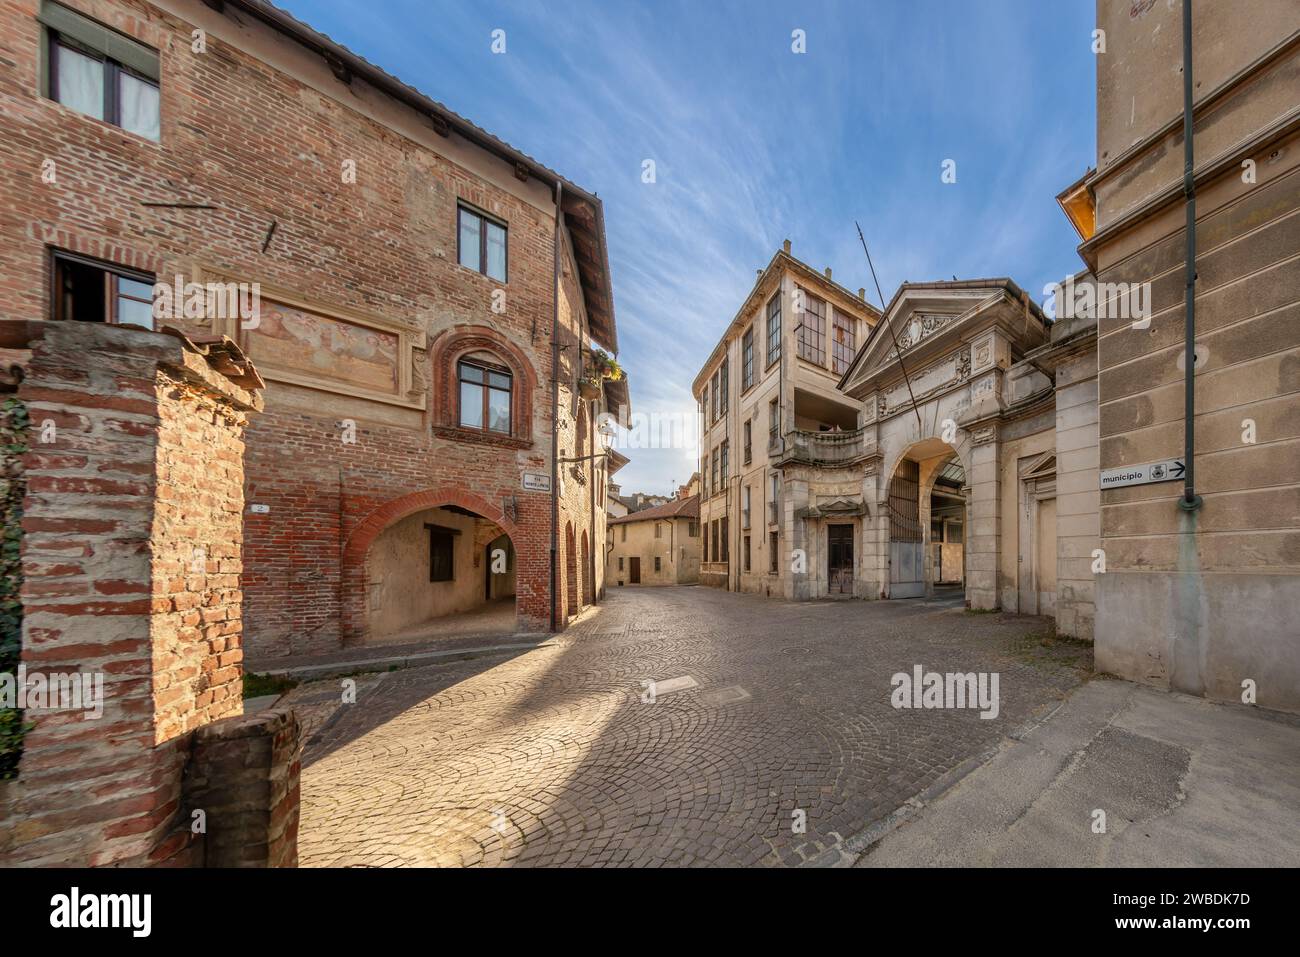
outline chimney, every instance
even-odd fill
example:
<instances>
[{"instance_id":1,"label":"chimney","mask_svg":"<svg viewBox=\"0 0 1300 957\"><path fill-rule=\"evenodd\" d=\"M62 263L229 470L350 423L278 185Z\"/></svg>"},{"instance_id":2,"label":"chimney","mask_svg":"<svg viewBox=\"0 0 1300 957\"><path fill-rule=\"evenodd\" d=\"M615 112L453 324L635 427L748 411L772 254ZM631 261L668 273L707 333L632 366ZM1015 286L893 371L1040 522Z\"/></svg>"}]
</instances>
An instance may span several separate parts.
<instances>
[{"instance_id":1,"label":"chimney","mask_svg":"<svg viewBox=\"0 0 1300 957\"><path fill-rule=\"evenodd\" d=\"M787 254L791 254L791 242L789 239L785 239L783 243L783 251Z\"/></svg>"},{"instance_id":2,"label":"chimney","mask_svg":"<svg viewBox=\"0 0 1300 957\"><path fill-rule=\"evenodd\" d=\"M832 271L831 267L827 266L824 270L824 275L827 280L832 280Z\"/></svg>"},{"instance_id":3,"label":"chimney","mask_svg":"<svg viewBox=\"0 0 1300 957\"><path fill-rule=\"evenodd\" d=\"M865 287L859 287L858 294L859 298L865 300Z\"/></svg>"}]
</instances>

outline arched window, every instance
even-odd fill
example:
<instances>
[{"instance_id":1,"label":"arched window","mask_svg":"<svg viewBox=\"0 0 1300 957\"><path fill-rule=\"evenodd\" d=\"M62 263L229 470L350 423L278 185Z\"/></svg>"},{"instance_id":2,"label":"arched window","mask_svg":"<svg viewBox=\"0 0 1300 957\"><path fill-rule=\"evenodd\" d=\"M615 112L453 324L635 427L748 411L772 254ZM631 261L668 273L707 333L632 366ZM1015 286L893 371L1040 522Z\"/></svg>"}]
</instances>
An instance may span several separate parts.
<instances>
[{"instance_id":1,"label":"arched window","mask_svg":"<svg viewBox=\"0 0 1300 957\"><path fill-rule=\"evenodd\" d=\"M465 326L448 330L436 337L430 348L433 380L433 431L440 436L454 441L520 449L532 446L533 398L538 389L536 374L527 356L502 333L485 327Z\"/></svg>"},{"instance_id":2,"label":"arched window","mask_svg":"<svg viewBox=\"0 0 1300 957\"><path fill-rule=\"evenodd\" d=\"M512 410L513 376L508 368L493 365L477 359L463 359L458 362L459 427L508 435L512 435Z\"/></svg>"}]
</instances>

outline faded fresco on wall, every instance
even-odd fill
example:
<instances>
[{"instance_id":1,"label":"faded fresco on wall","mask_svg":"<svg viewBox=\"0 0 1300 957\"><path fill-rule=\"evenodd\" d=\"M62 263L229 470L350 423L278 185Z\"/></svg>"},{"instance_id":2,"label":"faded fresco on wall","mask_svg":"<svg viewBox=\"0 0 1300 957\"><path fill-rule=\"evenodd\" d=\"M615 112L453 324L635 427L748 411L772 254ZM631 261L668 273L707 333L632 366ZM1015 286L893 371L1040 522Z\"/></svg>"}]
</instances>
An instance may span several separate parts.
<instances>
[{"instance_id":1,"label":"faded fresco on wall","mask_svg":"<svg viewBox=\"0 0 1300 957\"><path fill-rule=\"evenodd\" d=\"M323 385L339 384L386 394L396 394L399 388L398 369L400 342L397 334L327 317L263 298L261 302L260 321L255 328L245 331L248 351L259 368L322 381Z\"/></svg>"}]
</instances>

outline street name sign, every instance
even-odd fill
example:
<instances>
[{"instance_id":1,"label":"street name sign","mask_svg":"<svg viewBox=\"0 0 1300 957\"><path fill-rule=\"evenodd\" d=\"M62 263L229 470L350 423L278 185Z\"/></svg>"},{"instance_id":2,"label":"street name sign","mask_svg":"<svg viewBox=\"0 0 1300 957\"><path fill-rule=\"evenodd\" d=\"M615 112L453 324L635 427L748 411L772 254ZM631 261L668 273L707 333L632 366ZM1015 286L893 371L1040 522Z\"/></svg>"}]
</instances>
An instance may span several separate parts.
<instances>
[{"instance_id":1,"label":"street name sign","mask_svg":"<svg viewBox=\"0 0 1300 957\"><path fill-rule=\"evenodd\" d=\"M1128 486L1180 480L1184 477L1186 470L1184 462L1179 459L1170 459L1151 463L1100 470L1100 488L1104 489Z\"/></svg>"},{"instance_id":2,"label":"street name sign","mask_svg":"<svg viewBox=\"0 0 1300 957\"><path fill-rule=\"evenodd\" d=\"M524 490L533 491L542 491L549 492L551 489L551 477L543 473L538 473L524 472L522 479L522 485Z\"/></svg>"}]
</instances>

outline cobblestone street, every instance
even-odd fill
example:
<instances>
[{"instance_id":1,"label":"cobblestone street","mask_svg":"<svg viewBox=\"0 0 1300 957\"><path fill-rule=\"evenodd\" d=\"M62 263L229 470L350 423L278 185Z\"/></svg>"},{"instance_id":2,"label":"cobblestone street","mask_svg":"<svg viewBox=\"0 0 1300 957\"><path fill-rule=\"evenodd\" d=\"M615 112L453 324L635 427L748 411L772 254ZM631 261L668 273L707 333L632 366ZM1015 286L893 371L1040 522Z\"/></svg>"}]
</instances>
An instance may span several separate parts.
<instances>
[{"instance_id":1,"label":"cobblestone street","mask_svg":"<svg viewBox=\"0 0 1300 957\"><path fill-rule=\"evenodd\" d=\"M957 598L931 601L786 603L699 587L612 590L604 604L547 646L360 679L357 704L340 707L317 731L304 751L300 862L317 866L610 865L786 865L827 861L841 841L858 834L1028 722L1048 713L1090 672L1089 646L1051 638L1051 620L966 612ZM1000 714L982 720L978 709L896 710L891 705L891 675L918 665L935 672L998 672ZM674 691L662 684L674 678L692 678L695 685ZM655 703L641 700L647 680L658 682ZM302 687L325 694L337 680ZM806 831L799 833L797 811L806 812Z\"/></svg>"}]
</instances>

